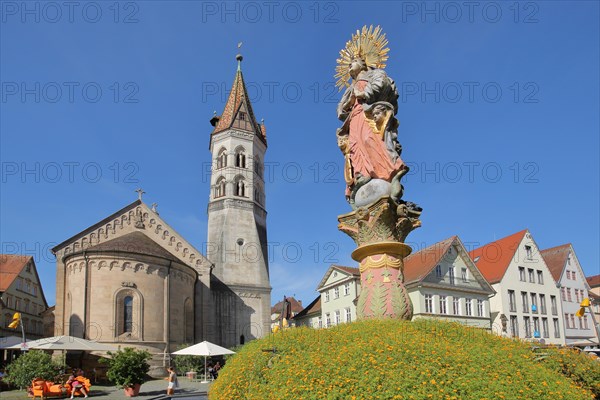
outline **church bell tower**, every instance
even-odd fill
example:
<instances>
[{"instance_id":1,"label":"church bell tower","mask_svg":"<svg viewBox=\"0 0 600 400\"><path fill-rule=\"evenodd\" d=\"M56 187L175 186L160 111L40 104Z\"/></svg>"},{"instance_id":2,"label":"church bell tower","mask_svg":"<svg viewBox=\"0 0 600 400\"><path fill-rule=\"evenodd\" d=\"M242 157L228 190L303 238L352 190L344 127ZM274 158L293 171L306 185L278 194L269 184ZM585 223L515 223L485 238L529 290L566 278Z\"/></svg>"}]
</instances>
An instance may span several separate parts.
<instances>
[{"instance_id":1,"label":"church bell tower","mask_svg":"<svg viewBox=\"0 0 600 400\"><path fill-rule=\"evenodd\" d=\"M266 130L263 123L257 123L246 89L241 68L242 56L238 54L236 58L238 63L233 85L222 114L211 119L211 124L214 128L210 137L210 150L212 155L211 188L208 206L208 242L206 248L206 256L214 265L211 281L213 311L215 315L214 339L220 344L227 347L242 344L246 341L267 335L270 331L270 287L268 262L264 172L264 158L267 147Z\"/></svg>"}]
</instances>

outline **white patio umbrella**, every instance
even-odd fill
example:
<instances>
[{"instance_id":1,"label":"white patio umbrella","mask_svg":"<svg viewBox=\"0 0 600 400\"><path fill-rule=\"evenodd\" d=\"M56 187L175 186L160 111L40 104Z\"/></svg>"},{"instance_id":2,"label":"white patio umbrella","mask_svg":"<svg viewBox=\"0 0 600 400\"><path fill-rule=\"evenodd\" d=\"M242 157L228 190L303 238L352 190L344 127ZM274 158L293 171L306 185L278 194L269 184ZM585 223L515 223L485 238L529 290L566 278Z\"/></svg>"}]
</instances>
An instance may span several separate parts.
<instances>
[{"instance_id":1,"label":"white patio umbrella","mask_svg":"<svg viewBox=\"0 0 600 400\"><path fill-rule=\"evenodd\" d=\"M17 336L7 336L9 337L4 337L0 338L0 349L9 349L9 347L19 344L22 342L22 338Z\"/></svg>"},{"instance_id":2,"label":"white patio umbrella","mask_svg":"<svg viewBox=\"0 0 600 400\"><path fill-rule=\"evenodd\" d=\"M234 354L236 353L232 351L207 341L202 342L171 353L177 355L193 355L204 356L205 360L204 367L204 380L200 383L207 383L206 378L207 373L206 368L207 356L219 355Z\"/></svg>"},{"instance_id":3,"label":"white patio umbrella","mask_svg":"<svg viewBox=\"0 0 600 400\"><path fill-rule=\"evenodd\" d=\"M95 351L113 351L118 349L113 346L104 344L84 339L71 336L55 336L53 337L44 338L28 342L26 342L26 347L29 349L52 350L72 350ZM21 349L23 344L19 343L12 346L3 347L6 349Z\"/></svg>"}]
</instances>

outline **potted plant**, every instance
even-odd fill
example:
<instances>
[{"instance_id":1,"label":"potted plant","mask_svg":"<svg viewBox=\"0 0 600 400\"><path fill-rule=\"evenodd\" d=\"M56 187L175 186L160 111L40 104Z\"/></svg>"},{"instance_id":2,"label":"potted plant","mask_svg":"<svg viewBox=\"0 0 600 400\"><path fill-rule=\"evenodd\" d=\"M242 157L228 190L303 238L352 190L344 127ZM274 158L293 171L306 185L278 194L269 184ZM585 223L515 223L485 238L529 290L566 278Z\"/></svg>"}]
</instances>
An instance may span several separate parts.
<instances>
[{"instance_id":1,"label":"potted plant","mask_svg":"<svg viewBox=\"0 0 600 400\"><path fill-rule=\"evenodd\" d=\"M125 391L125 395L129 397L138 396L141 385L147 380L147 374L150 368L148 361L152 356L149 352L142 350L138 350L131 348L125 348L114 353L108 352L111 357L110 359L102 359L101 362L108 364L107 376L109 380L117 386L122 387Z\"/></svg>"}]
</instances>

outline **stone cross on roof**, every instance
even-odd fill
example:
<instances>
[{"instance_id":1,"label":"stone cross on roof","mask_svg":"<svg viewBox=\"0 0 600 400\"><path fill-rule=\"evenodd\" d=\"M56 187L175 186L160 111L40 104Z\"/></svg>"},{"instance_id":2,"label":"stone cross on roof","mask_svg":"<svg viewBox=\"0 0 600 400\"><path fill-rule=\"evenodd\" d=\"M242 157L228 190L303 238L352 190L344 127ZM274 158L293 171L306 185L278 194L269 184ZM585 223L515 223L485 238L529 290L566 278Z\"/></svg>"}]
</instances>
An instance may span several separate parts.
<instances>
[{"instance_id":1,"label":"stone cross on roof","mask_svg":"<svg viewBox=\"0 0 600 400\"><path fill-rule=\"evenodd\" d=\"M138 198L141 202L143 194L147 193L140 188L138 188L138 189L134 191L138 193Z\"/></svg>"}]
</instances>

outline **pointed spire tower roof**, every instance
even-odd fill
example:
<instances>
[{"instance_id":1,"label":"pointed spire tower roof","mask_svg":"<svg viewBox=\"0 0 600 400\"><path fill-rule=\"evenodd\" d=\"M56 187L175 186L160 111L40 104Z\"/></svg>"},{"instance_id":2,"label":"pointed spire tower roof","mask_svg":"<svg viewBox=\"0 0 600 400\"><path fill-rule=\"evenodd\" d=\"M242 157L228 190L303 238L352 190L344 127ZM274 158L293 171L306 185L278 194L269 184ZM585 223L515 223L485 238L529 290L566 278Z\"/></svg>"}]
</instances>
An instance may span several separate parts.
<instances>
[{"instance_id":1,"label":"pointed spire tower roof","mask_svg":"<svg viewBox=\"0 0 600 400\"><path fill-rule=\"evenodd\" d=\"M223 111L220 116L215 116L211 119L211 123L214 127L212 135L222 132L228 129L238 129L251 132L255 134L266 144L266 129L263 123L257 123L247 91L241 68L241 64L243 57L239 54L235 56L238 64L236 73L233 84Z\"/></svg>"}]
</instances>

